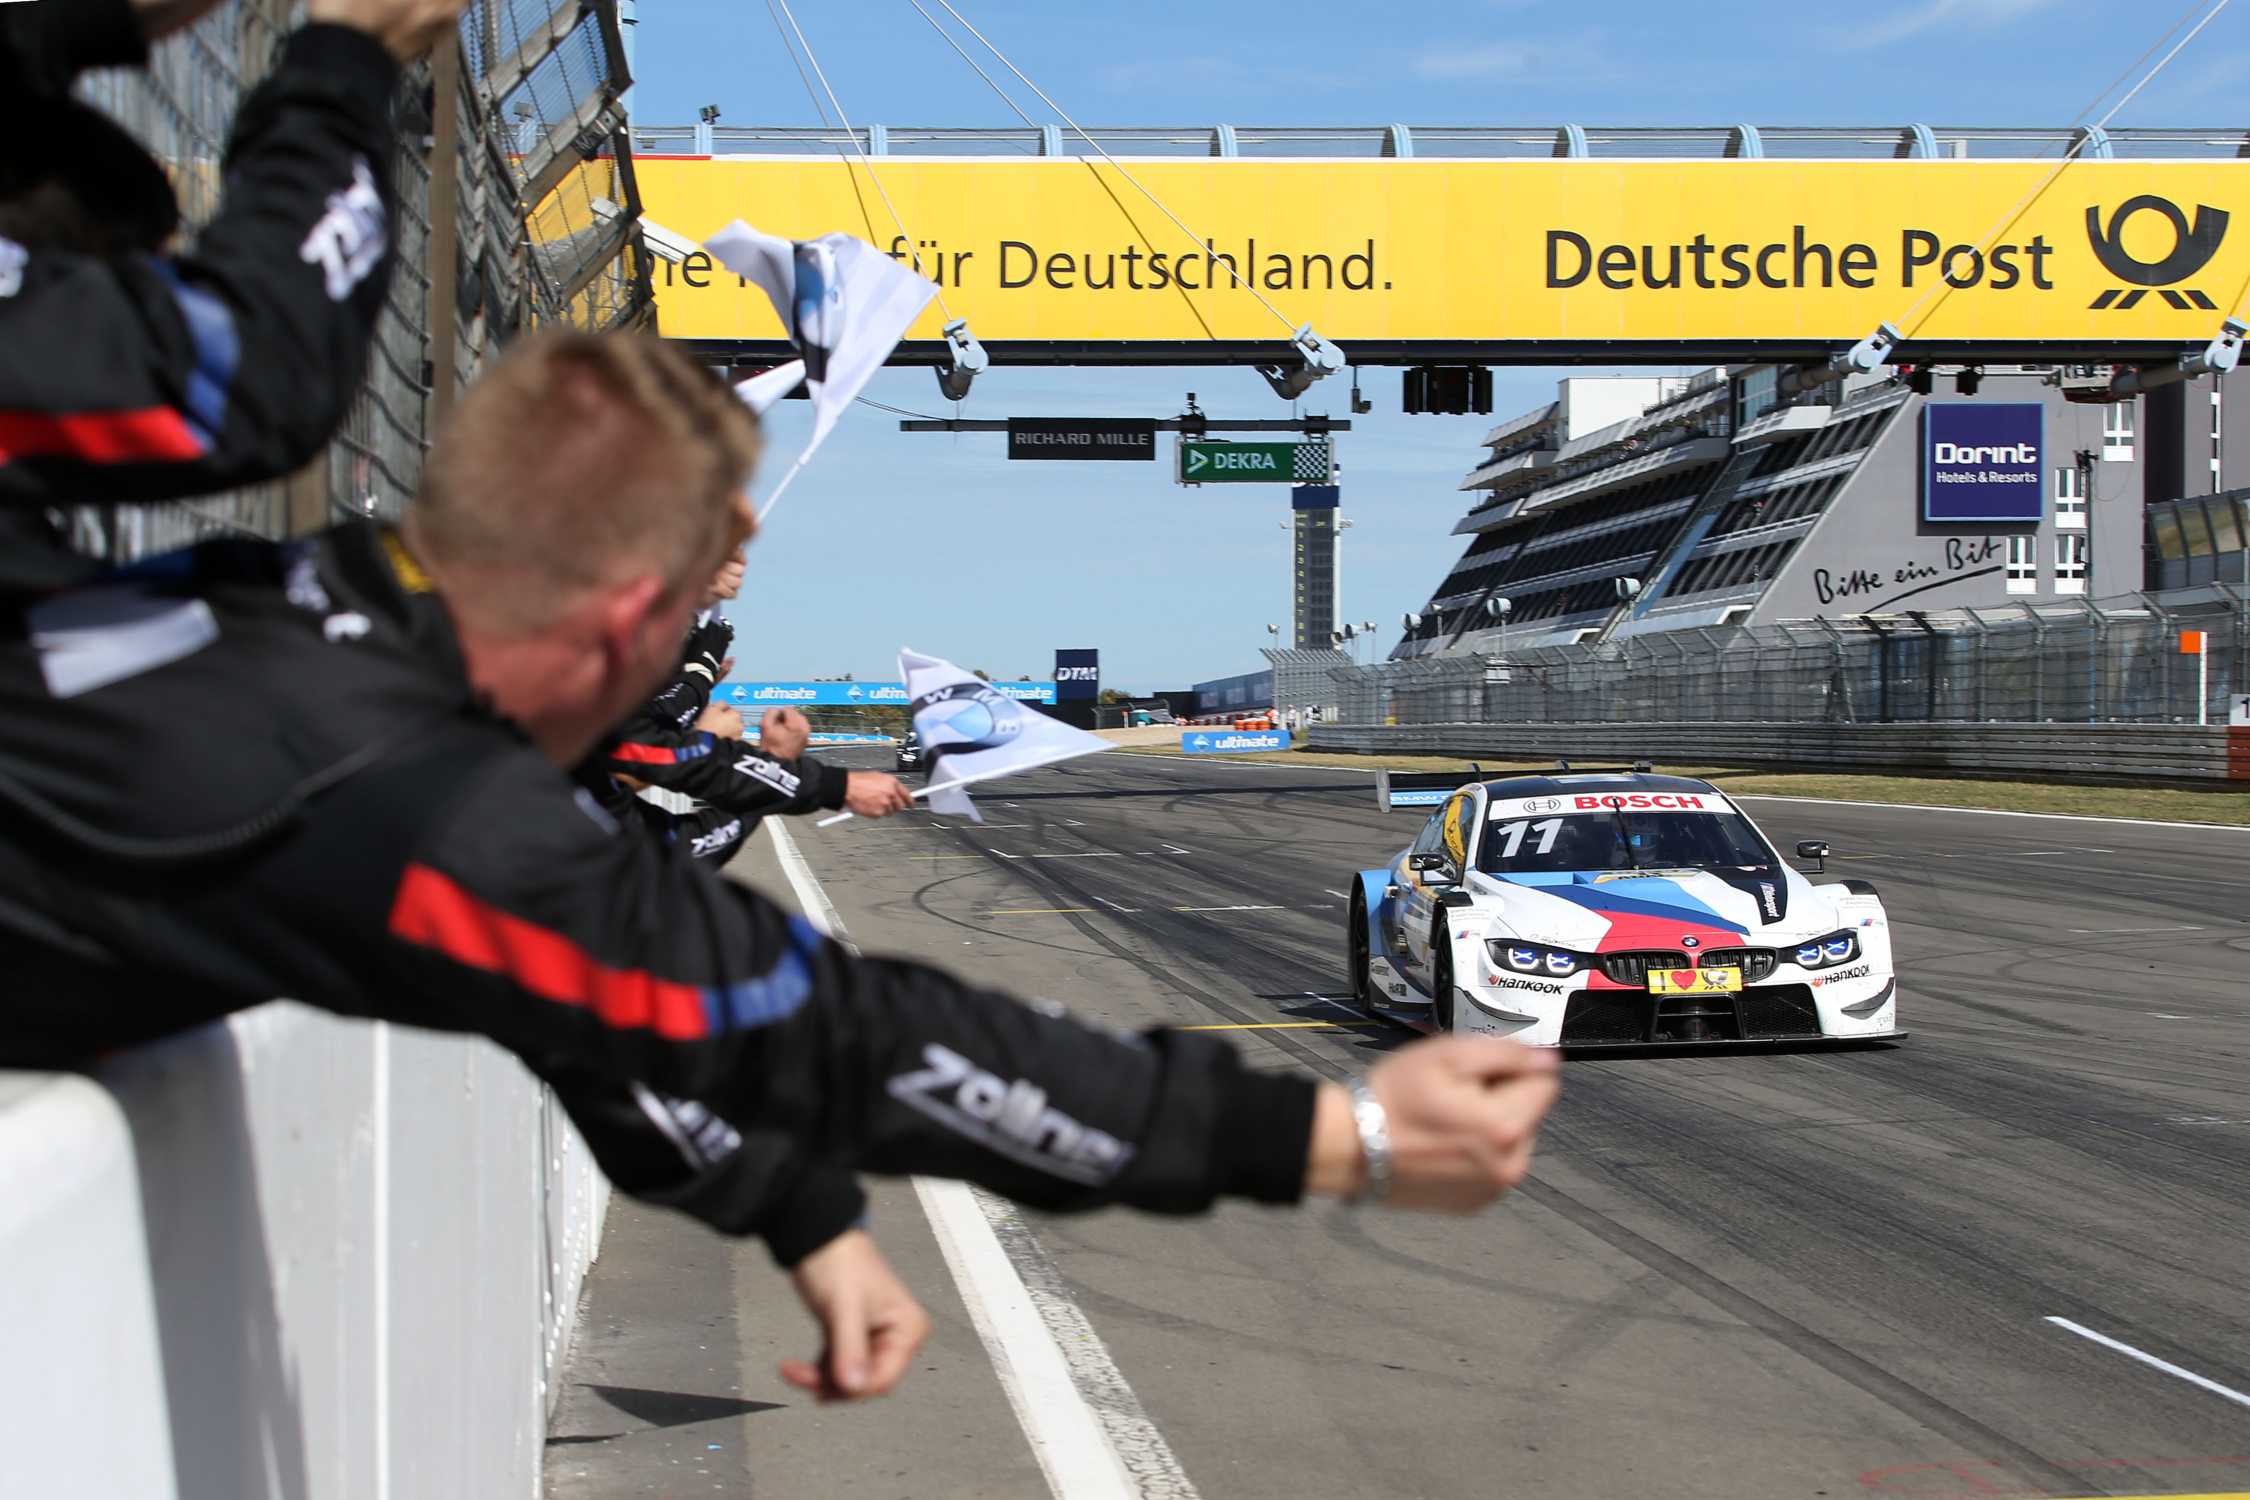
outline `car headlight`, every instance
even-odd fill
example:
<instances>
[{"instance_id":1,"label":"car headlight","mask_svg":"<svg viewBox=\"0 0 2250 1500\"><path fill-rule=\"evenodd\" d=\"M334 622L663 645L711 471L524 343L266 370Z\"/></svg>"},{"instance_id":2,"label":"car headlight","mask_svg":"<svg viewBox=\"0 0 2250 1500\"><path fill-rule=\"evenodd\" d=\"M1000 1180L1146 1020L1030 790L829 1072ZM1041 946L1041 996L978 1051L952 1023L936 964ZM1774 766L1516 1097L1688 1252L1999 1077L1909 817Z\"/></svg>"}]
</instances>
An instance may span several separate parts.
<instances>
[{"instance_id":1,"label":"car headlight","mask_svg":"<svg viewBox=\"0 0 2250 1500\"><path fill-rule=\"evenodd\" d=\"M1496 966L1519 973L1541 973L1556 977L1568 976L1592 965L1589 956L1570 950L1506 940L1488 940L1487 947Z\"/></svg>"},{"instance_id":2,"label":"car headlight","mask_svg":"<svg viewBox=\"0 0 2250 1500\"><path fill-rule=\"evenodd\" d=\"M1830 967L1851 961L1859 955L1858 939L1853 932L1845 929L1797 946L1792 957L1798 966L1809 969Z\"/></svg>"}]
</instances>

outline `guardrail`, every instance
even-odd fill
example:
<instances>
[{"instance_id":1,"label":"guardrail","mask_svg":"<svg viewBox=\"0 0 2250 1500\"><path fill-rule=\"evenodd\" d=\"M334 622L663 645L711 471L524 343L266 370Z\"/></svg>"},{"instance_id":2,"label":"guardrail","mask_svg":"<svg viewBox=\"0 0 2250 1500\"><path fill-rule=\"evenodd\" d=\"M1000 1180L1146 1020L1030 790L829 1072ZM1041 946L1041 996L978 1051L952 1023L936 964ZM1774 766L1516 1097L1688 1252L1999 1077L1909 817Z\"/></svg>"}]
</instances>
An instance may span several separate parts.
<instances>
[{"instance_id":1,"label":"guardrail","mask_svg":"<svg viewBox=\"0 0 2250 1500\"><path fill-rule=\"evenodd\" d=\"M564 1117L514 1059L483 1042L347 1021L280 1003L113 1058L91 1075L0 1072L0 1469L0 1496L381 1497L397 1500L537 1494L547 1426L586 1268L597 1246L608 1189Z\"/></svg>"},{"instance_id":2,"label":"guardrail","mask_svg":"<svg viewBox=\"0 0 2250 1500\"><path fill-rule=\"evenodd\" d=\"M2084 781L2250 781L2250 757L2237 750L2230 763L2229 736L2250 742L2250 730L2185 725L1922 722L1910 724L1691 723L1638 724L1438 724L1391 726L1319 725L1304 732L1307 749L1363 753L1430 754L1499 760L1653 761L1662 764L1937 772L1958 776L2028 774Z\"/></svg>"}]
</instances>

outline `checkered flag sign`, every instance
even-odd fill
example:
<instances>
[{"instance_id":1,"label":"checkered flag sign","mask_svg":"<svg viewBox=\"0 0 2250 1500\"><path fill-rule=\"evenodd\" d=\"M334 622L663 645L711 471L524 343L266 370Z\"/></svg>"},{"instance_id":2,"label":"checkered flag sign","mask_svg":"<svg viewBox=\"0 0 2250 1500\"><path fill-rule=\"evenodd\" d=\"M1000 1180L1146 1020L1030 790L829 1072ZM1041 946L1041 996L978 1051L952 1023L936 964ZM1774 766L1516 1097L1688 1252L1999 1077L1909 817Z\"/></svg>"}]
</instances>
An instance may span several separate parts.
<instances>
[{"instance_id":1,"label":"checkered flag sign","mask_svg":"<svg viewBox=\"0 0 2250 1500\"><path fill-rule=\"evenodd\" d=\"M1292 479L1299 483L1328 483L1332 469L1331 443L1325 438L1299 443L1294 450Z\"/></svg>"}]
</instances>

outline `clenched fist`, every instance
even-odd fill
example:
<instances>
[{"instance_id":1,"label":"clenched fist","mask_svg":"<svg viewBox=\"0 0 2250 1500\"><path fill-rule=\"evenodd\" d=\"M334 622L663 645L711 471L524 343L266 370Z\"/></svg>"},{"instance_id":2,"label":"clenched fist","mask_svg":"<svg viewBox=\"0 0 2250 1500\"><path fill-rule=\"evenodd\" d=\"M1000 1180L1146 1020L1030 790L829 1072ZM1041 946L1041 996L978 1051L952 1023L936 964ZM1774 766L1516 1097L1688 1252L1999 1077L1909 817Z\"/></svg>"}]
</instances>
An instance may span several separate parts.
<instances>
[{"instance_id":1,"label":"clenched fist","mask_svg":"<svg viewBox=\"0 0 2250 1500\"><path fill-rule=\"evenodd\" d=\"M866 1232L855 1228L800 1262L791 1275L800 1297L822 1328L824 1347L818 1361L784 1361L780 1368L783 1378L825 1402L885 1395L904 1377L932 1327L928 1314L897 1278Z\"/></svg>"},{"instance_id":2,"label":"clenched fist","mask_svg":"<svg viewBox=\"0 0 2250 1500\"><path fill-rule=\"evenodd\" d=\"M341 25L370 33L402 63L410 63L425 55L457 25L468 0L306 0L306 18L311 22Z\"/></svg>"},{"instance_id":3,"label":"clenched fist","mask_svg":"<svg viewBox=\"0 0 2250 1500\"><path fill-rule=\"evenodd\" d=\"M143 35L150 41L155 41L190 24L217 7L221 0L133 0L133 10Z\"/></svg>"},{"instance_id":4,"label":"clenched fist","mask_svg":"<svg viewBox=\"0 0 2250 1500\"><path fill-rule=\"evenodd\" d=\"M1559 1054L1493 1038L1449 1037L1418 1042L1400 1050L1369 1072L1367 1086L1384 1108L1391 1148L1390 1206L1462 1213L1483 1208L1521 1181L1528 1171L1538 1126L1559 1093ZM1319 1094L1306 1185L1308 1193L1351 1198L1366 1186L1366 1164L1348 1093L1329 1083Z\"/></svg>"},{"instance_id":5,"label":"clenched fist","mask_svg":"<svg viewBox=\"0 0 2250 1500\"><path fill-rule=\"evenodd\" d=\"M721 739L740 740L745 732L745 725L739 713L730 706L712 702L704 708L693 723L696 730L710 733Z\"/></svg>"},{"instance_id":6,"label":"clenched fist","mask_svg":"<svg viewBox=\"0 0 2250 1500\"><path fill-rule=\"evenodd\" d=\"M760 747L771 755L784 759L796 759L804 753L808 744L811 727L808 719L800 710L789 707L768 709L762 717Z\"/></svg>"}]
</instances>

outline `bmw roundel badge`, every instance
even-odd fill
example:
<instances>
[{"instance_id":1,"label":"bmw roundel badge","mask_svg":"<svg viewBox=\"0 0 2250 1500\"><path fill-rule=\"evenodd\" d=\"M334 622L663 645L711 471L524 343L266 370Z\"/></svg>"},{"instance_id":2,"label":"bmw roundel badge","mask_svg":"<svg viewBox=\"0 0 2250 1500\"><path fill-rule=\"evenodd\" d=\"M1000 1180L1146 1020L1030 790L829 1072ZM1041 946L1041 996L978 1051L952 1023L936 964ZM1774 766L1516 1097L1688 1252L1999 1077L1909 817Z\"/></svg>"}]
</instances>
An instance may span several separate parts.
<instances>
[{"instance_id":1,"label":"bmw roundel badge","mask_svg":"<svg viewBox=\"0 0 2250 1500\"><path fill-rule=\"evenodd\" d=\"M1692 935L1688 935L1681 939L1682 946L1689 949L1694 949L1700 947L1700 939Z\"/></svg>"}]
</instances>

